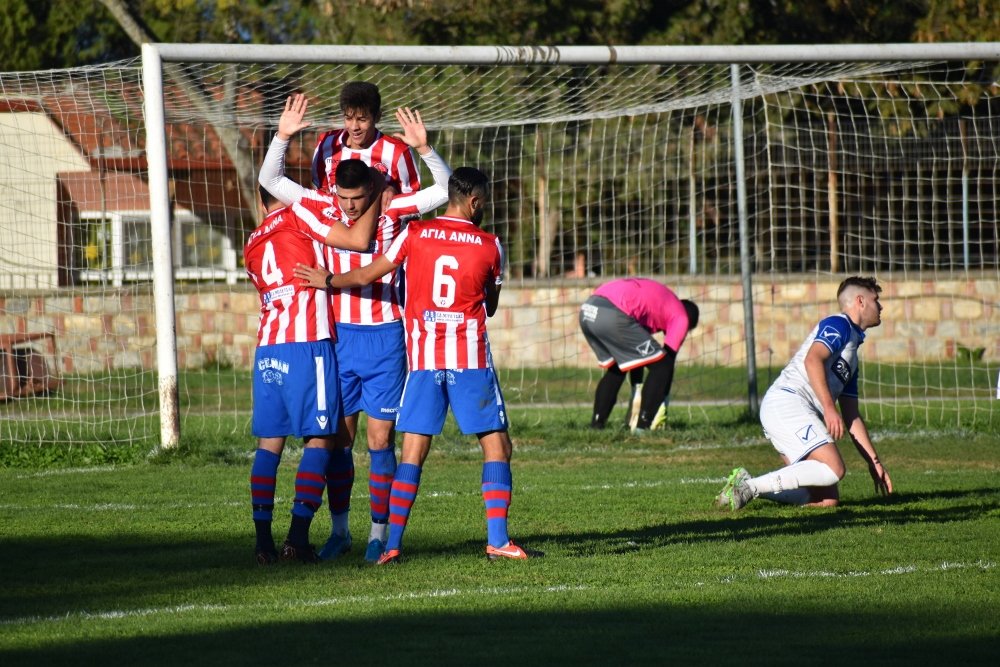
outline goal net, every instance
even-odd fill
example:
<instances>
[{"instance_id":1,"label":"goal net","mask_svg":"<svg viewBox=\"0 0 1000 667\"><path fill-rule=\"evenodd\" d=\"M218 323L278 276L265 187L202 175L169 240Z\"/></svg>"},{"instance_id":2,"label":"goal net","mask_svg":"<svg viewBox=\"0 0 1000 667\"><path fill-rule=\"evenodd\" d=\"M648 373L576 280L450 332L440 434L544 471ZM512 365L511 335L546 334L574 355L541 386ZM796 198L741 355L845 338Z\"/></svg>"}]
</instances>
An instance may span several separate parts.
<instances>
[{"instance_id":1,"label":"goal net","mask_svg":"<svg viewBox=\"0 0 1000 667\"><path fill-rule=\"evenodd\" d=\"M653 276L700 305L702 321L680 350L669 415L679 421L721 406L746 411L750 384L760 395L819 318L835 311L835 287L846 274L876 275L884 286L885 322L866 343L861 388L871 417L897 424L996 423L1000 265L998 206L1000 107L997 55L984 59L982 44L966 56L894 58L814 62L783 61L741 48L672 60L667 49L620 48L632 58L568 57L574 50L489 48L421 49L282 48L222 47L163 59L163 90L145 91L140 60L72 70L0 75L0 334L52 333L54 347L11 337L7 383L26 386L16 360L31 351L59 381L0 402L2 440L53 442L159 442L161 397L157 364L165 324L156 322L155 251L170 249L179 418L186 438L249 437L250 381L258 300L242 269L242 244L259 219L255 201L256 174L287 95L298 90L309 96L311 128L292 140L287 161L288 175L306 185L317 132L339 125L338 90L348 80L371 80L382 90L384 132L397 131L391 110L406 105L421 110L436 148L452 166L473 165L489 174L494 189L485 225L502 238L509 262L500 311L488 327L508 401L528 419L586 423L599 370L577 327L578 305L603 281L622 276ZM154 238L156 192L147 136L163 134L170 219L166 234ZM162 94L164 125L148 128L143 103ZM628 391L623 388L616 414L624 421Z\"/></svg>"}]
</instances>

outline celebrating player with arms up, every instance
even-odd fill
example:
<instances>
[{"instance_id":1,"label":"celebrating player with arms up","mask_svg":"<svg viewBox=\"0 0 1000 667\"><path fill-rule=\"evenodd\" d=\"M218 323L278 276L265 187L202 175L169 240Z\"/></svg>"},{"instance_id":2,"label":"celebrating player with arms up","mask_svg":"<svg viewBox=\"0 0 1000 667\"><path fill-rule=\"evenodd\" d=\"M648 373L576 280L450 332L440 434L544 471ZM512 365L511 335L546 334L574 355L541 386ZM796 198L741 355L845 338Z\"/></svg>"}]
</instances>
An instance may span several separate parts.
<instances>
[{"instance_id":1,"label":"celebrating player with arms up","mask_svg":"<svg viewBox=\"0 0 1000 667\"><path fill-rule=\"evenodd\" d=\"M410 368L396 425L404 433L402 456L391 489L389 540L378 564L397 563L401 556L402 538L419 486L421 471L434 435L441 432L449 405L463 434L477 434L484 456L482 492L486 508L488 540L486 555L491 559L504 558L523 559L539 553L526 551L509 540L506 524L512 486L510 459L512 450L505 405L493 365L486 330L486 318L496 312L502 280L503 254L498 238L479 229L490 189L486 176L476 169L465 167L456 169L449 181L447 211L435 220L411 222L383 255L361 269L333 276L329 282L336 288L365 285L406 262L405 310L406 350ZM324 272L300 265L295 275L316 287L326 283Z\"/></svg>"},{"instance_id":2,"label":"celebrating player with arms up","mask_svg":"<svg viewBox=\"0 0 1000 667\"><path fill-rule=\"evenodd\" d=\"M314 187L320 190L332 190L332 181L337 164L344 159L360 159L384 175L388 183L382 205L384 210L393 195L411 193L420 189L419 174L407 144L398 138L382 134L375 125L381 120L381 97L378 87L370 82L354 81L344 85L341 91L339 101L345 128L324 132L318 139L312 162L312 179Z\"/></svg>"},{"instance_id":3,"label":"celebrating player with arms up","mask_svg":"<svg viewBox=\"0 0 1000 667\"><path fill-rule=\"evenodd\" d=\"M880 288L875 279L854 276L843 280L838 289L838 300L842 313L821 320L765 395L761 405L760 418L766 434L787 465L779 470L754 478L743 468L734 468L717 499L718 506L740 509L758 496L790 504L821 506L835 506L839 503L838 483L845 475L845 465L835 443L847 431L860 455L866 460L877 493L892 493L892 482L877 454L859 410L857 383L860 345L864 342L866 329L881 324ZM841 412L834 405L839 400Z\"/></svg>"},{"instance_id":4,"label":"celebrating player with arms up","mask_svg":"<svg viewBox=\"0 0 1000 667\"><path fill-rule=\"evenodd\" d=\"M332 560L352 548L352 540L348 525L350 502L354 476L352 450L361 411L367 413L367 442L371 462L369 476L371 524L365 558L375 562L384 550L387 530L389 491L395 470L394 425L407 370L402 321L401 295L394 271L371 284L353 288L332 290L331 296L338 330L337 355L346 427L337 442L342 446L332 452L327 470L332 526L331 534L319 557ZM419 192L392 197L380 218L374 240L364 252L337 251L331 258L330 268L333 273L343 273L366 265L386 250L408 221L437 208L447 201L447 181L451 169L427 142L427 131L418 111L402 108L395 115L402 128L398 141L415 149L432 173L434 185ZM309 190L284 177L282 165L289 138L310 124L304 120L307 104L304 95L291 96L279 121L278 130L261 170L260 181L285 202L325 202L334 217L351 226L368 194L360 180L345 179L343 166L360 161L340 161L334 173L336 194L332 196L317 190Z\"/></svg>"}]
</instances>

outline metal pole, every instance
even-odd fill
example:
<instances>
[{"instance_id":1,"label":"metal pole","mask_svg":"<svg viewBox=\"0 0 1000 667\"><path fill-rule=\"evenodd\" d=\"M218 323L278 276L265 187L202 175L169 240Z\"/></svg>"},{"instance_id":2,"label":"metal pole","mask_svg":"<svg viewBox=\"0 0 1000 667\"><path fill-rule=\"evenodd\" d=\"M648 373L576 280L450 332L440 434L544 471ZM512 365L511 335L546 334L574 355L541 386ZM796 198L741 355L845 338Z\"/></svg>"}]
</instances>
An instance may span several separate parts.
<instances>
[{"instance_id":1,"label":"metal pole","mask_svg":"<svg viewBox=\"0 0 1000 667\"><path fill-rule=\"evenodd\" d=\"M156 46L148 43L142 45L142 60L147 162L148 166L156 327L158 382L159 387L161 447L169 449L178 445L180 436L178 401L177 361L172 246L170 228L170 213L162 72L162 62Z\"/></svg>"},{"instance_id":2,"label":"metal pole","mask_svg":"<svg viewBox=\"0 0 1000 667\"><path fill-rule=\"evenodd\" d=\"M734 63L801 62L924 61L957 60L1000 60L1000 42L955 42L951 43L926 43L791 45L629 46L443 46L194 44L164 43L155 46L163 61L340 63L421 64L451 64L455 63L503 65L552 64Z\"/></svg>"},{"instance_id":3,"label":"metal pole","mask_svg":"<svg viewBox=\"0 0 1000 667\"><path fill-rule=\"evenodd\" d=\"M748 397L748 410L753 415L757 415L759 408L755 352L755 340L750 251L746 194L746 174L744 160L743 127L743 107L741 94L740 71L739 65L733 63L730 67L731 73L731 91L733 126L734 168L735 166L740 245L740 260L742 284L747 362Z\"/></svg>"}]
</instances>

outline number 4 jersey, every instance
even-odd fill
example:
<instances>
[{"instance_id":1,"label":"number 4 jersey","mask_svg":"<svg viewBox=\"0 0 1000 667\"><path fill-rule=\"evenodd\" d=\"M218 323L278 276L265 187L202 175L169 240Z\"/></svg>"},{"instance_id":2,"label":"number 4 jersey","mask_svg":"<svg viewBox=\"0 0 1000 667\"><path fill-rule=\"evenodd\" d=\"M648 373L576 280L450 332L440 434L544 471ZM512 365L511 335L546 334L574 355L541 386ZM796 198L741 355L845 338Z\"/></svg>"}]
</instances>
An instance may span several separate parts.
<instances>
[{"instance_id":1,"label":"number 4 jersey","mask_svg":"<svg viewBox=\"0 0 1000 667\"><path fill-rule=\"evenodd\" d=\"M258 291L260 299L260 318L258 330L258 346L296 342L304 342L335 338L331 304L325 291L302 286L294 277L292 271L297 263L327 269L325 239L331 227L317 219L307 221L294 214L290 208L281 208L269 214L258 228L251 233L244 249L244 259L246 270Z\"/></svg>"},{"instance_id":2,"label":"number 4 jersey","mask_svg":"<svg viewBox=\"0 0 1000 667\"><path fill-rule=\"evenodd\" d=\"M441 216L433 220L411 222L394 241L384 256L396 265L404 265L406 274L404 316L409 370L482 369L491 366L486 328L485 288L489 284L502 285L503 252L497 237L480 229L468 220Z\"/></svg>"}]
</instances>

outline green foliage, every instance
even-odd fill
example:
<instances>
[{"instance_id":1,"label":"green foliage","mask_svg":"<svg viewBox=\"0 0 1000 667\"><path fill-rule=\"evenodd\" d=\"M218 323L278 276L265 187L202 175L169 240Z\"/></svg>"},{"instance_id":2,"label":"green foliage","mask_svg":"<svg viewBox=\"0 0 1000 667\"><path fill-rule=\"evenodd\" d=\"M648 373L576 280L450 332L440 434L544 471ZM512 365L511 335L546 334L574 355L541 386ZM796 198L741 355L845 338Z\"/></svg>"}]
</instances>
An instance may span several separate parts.
<instances>
[{"instance_id":1,"label":"green foliage","mask_svg":"<svg viewBox=\"0 0 1000 667\"><path fill-rule=\"evenodd\" d=\"M59 0L0 0L0 39L5 46L0 52L0 72L71 67L120 59L138 54L138 48L132 45L116 23L110 20L96 1L70 2Z\"/></svg>"}]
</instances>

